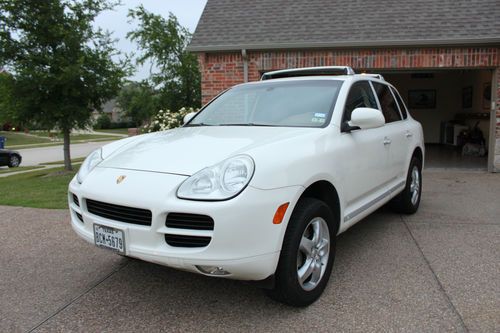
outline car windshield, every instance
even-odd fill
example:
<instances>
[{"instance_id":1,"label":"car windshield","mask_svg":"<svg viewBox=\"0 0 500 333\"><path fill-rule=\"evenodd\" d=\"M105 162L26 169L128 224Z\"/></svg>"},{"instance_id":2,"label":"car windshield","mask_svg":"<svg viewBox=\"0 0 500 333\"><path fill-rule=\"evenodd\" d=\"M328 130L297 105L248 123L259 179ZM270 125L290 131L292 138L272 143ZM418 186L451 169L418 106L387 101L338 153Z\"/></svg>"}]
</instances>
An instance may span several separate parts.
<instances>
[{"instance_id":1,"label":"car windshield","mask_svg":"<svg viewBox=\"0 0 500 333\"><path fill-rule=\"evenodd\" d=\"M243 85L231 89L221 95L206 107L190 122L185 126L267 126L300 127L323 127L327 125L331 117L331 113L339 91L343 82L339 80L299 80L301 81L273 82L267 82L260 84Z\"/></svg>"}]
</instances>

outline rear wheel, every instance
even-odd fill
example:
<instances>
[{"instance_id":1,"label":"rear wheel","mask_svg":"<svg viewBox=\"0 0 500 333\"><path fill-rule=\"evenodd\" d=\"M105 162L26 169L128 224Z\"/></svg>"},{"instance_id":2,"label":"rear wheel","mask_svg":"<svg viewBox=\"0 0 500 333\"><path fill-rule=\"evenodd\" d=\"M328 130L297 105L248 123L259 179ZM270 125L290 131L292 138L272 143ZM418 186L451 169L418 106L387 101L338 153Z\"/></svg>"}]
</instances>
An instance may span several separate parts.
<instances>
[{"instance_id":1,"label":"rear wheel","mask_svg":"<svg viewBox=\"0 0 500 333\"><path fill-rule=\"evenodd\" d=\"M317 300L322 293L329 279L335 255L335 248L334 217L328 206L320 200L309 198L304 198L298 202L290 220L286 233L276 274L276 281L275 288L266 292L270 297L280 302L294 306L306 306Z\"/></svg>"},{"instance_id":2,"label":"rear wheel","mask_svg":"<svg viewBox=\"0 0 500 333\"><path fill-rule=\"evenodd\" d=\"M13 167L18 167L20 164L20 158L16 155L11 155L10 157L8 166L12 168Z\"/></svg>"},{"instance_id":3,"label":"rear wheel","mask_svg":"<svg viewBox=\"0 0 500 333\"><path fill-rule=\"evenodd\" d=\"M421 197L422 187L422 176L421 171L422 163L418 158L414 156L411 161L408 172L405 189L397 196L391 201L391 206L396 212L406 214L411 214L415 213L418 209Z\"/></svg>"}]
</instances>

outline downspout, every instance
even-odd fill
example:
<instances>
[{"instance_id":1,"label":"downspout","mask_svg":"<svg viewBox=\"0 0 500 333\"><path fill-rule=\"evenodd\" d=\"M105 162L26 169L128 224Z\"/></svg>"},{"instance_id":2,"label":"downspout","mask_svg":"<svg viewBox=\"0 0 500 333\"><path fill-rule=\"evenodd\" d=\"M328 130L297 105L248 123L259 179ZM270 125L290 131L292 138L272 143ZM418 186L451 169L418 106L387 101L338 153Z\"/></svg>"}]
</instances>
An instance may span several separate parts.
<instances>
[{"instance_id":1,"label":"downspout","mask_svg":"<svg viewBox=\"0 0 500 333\"><path fill-rule=\"evenodd\" d=\"M247 81L248 83L248 56L246 50L247 49L242 49L241 52L242 57L243 61L243 76L245 84Z\"/></svg>"}]
</instances>

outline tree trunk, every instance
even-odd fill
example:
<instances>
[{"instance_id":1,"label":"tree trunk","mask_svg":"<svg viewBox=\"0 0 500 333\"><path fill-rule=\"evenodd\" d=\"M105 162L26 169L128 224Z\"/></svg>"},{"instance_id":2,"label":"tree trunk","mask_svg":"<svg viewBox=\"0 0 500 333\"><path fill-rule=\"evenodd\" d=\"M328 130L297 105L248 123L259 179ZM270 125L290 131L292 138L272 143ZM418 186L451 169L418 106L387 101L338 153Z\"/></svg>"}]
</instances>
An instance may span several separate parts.
<instances>
[{"instance_id":1,"label":"tree trunk","mask_svg":"<svg viewBox=\"0 0 500 333\"><path fill-rule=\"evenodd\" d=\"M68 171L72 171L72 167L70 153L70 129L63 129L63 137L64 143L63 147L64 155L64 160L65 170Z\"/></svg>"}]
</instances>

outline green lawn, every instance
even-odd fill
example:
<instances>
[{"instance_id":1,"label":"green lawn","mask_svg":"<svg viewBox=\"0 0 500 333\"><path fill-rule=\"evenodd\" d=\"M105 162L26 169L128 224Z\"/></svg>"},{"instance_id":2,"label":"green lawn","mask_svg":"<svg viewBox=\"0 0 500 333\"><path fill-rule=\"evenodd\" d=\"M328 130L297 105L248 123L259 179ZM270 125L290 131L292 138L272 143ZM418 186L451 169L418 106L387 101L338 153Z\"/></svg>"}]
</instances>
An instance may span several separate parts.
<instances>
[{"instance_id":1,"label":"green lawn","mask_svg":"<svg viewBox=\"0 0 500 333\"><path fill-rule=\"evenodd\" d=\"M83 140L104 139L105 138L113 139L116 137L104 134L71 134L71 139L72 141ZM49 139L49 135L47 131L34 131L29 133L32 135L35 135L39 137ZM52 136L53 137L57 137L62 143L63 137L62 133L55 132L51 132Z\"/></svg>"},{"instance_id":2,"label":"green lawn","mask_svg":"<svg viewBox=\"0 0 500 333\"><path fill-rule=\"evenodd\" d=\"M10 173L14 172L23 171L33 170L36 169L43 168L43 166L28 166L26 167L7 168L0 168L0 174Z\"/></svg>"},{"instance_id":3,"label":"green lawn","mask_svg":"<svg viewBox=\"0 0 500 333\"><path fill-rule=\"evenodd\" d=\"M30 133L30 135L26 135L23 133L0 131L0 136L5 136L7 140L5 147L13 149L38 148L63 144L62 138L58 141L52 141L49 139L47 131L38 131ZM111 141L120 139L123 137L101 134L76 134L71 136L71 143L79 143L91 141Z\"/></svg>"},{"instance_id":4,"label":"green lawn","mask_svg":"<svg viewBox=\"0 0 500 333\"><path fill-rule=\"evenodd\" d=\"M27 207L44 208L63 209L67 208L67 194L69 182L77 171L78 167L75 167L73 172L63 172L63 168L55 168L31 172L23 174L0 178L0 205L19 206Z\"/></svg>"},{"instance_id":5,"label":"green lawn","mask_svg":"<svg viewBox=\"0 0 500 333\"><path fill-rule=\"evenodd\" d=\"M97 132L110 133L117 134L121 134L128 135L128 128L119 128L117 129L104 129L94 130Z\"/></svg>"},{"instance_id":6,"label":"green lawn","mask_svg":"<svg viewBox=\"0 0 500 333\"><path fill-rule=\"evenodd\" d=\"M50 140L47 138L32 136L25 135L24 133L14 132L10 132L0 131L0 136L3 136L7 138L5 145L6 149L7 148L11 147L9 146L22 145L36 144L43 143L50 143Z\"/></svg>"},{"instance_id":7,"label":"green lawn","mask_svg":"<svg viewBox=\"0 0 500 333\"><path fill-rule=\"evenodd\" d=\"M41 165L51 165L64 164L64 161L62 160L60 161L45 163L41 163ZM80 158L76 158L71 160L72 163L77 163L84 162L82 161L86 158L84 157Z\"/></svg>"}]
</instances>

